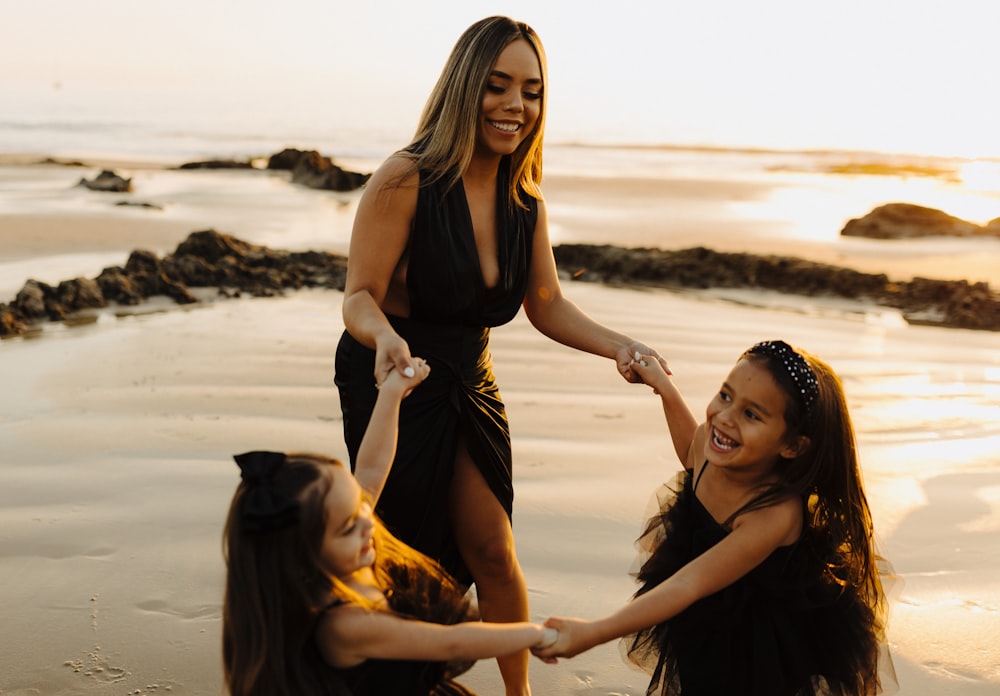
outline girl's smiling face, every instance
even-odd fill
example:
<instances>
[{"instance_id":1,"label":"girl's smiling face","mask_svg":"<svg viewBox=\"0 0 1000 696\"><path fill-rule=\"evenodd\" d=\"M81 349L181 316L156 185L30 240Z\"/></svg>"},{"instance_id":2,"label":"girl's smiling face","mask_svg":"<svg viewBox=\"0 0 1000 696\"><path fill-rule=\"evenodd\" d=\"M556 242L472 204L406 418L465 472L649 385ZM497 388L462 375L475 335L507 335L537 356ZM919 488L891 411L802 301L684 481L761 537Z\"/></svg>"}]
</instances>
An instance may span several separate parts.
<instances>
[{"instance_id":1,"label":"girl's smiling face","mask_svg":"<svg viewBox=\"0 0 1000 696\"><path fill-rule=\"evenodd\" d=\"M326 528L320 554L327 571L336 576L345 579L361 569L369 567L374 563L375 557L373 512L370 504L364 497L361 489L351 473L339 466L328 468L332 479L330 489L325 499Z\"/></svg>"},{"instance_id":2,"label":"girl's smiling face","mask_svg":"<svg viewBox=\"0 0 1000 696\"><path fill-rule=\"evenodd\" d=\"M511 154L531 134L537 123L541 112L543 87L539 61L531 45L525 39L518 39L509 44L500 55L487 81L481 101L478 146L492 153L502 155Z\"/></svg>"},{"instance_id":3,"label":"girl's smiling face","mask_svg":"<svg viewBox=\"0 0 1000 696\"><path fill-rule=\"evenodd\" d=\"M741 359L734 367L718 392L707 407L708 434L704 453L707 460L720 467L732 469L740 469L766 476L780 457L793 458L797 453L797 448L787 442L787 426L784 413L788 403L788 397L766 368L746 359Z\"/></svg>"}]
</instances>

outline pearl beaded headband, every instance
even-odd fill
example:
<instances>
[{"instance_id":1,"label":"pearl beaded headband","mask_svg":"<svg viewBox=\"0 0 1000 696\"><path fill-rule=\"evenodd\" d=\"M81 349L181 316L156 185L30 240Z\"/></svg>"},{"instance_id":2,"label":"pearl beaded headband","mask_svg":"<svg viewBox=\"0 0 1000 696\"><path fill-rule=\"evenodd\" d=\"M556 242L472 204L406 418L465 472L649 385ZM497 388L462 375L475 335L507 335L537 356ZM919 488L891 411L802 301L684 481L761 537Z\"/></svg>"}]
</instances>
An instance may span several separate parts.
<instances>
[{"instance_id":1,"label":"pearl beaded headband","mask_svg":"<svg viewBox=\"0 0 1000 696\"><path fill-rule=\"evenodd\" d=\"M819 393L817 377L805 358L785 342L780 340L771 340L757 343L746 352L750 354L757 354L772 357L782 363L788 375L792 380L799 392L800 397L807 411L810 410Z\"/></svg>"}]
</instances>

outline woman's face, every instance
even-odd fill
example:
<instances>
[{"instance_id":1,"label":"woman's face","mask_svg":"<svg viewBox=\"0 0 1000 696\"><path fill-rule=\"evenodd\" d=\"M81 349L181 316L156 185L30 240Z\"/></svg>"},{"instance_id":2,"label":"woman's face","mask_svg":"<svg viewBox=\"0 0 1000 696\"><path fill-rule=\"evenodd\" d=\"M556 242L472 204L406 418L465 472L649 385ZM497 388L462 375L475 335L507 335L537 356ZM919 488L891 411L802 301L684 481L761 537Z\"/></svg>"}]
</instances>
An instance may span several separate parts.
<instances>
[{"instance_id":1,"label":"woman's face","mask_svg":"<svg viewBox=\"0 0 1000 696\"><path fill-rule=\"evenodd\" d=\"M345 579L358 570L371 566L375 562L374 524L371 506L364 498L360 487L352 475L342 467L334 466L329 469L332 479L330 489L325 499L327 524L320 554L327 571L336 576Z\"/></svg>"},{"instance_id":2,"label":"woman's face","mask_svg":"<svg viewBox=\"0 0 1000 696\"><path fill-rule=\"evenodd\" d=\"M531 134L537 124L541 112L543 88L540 64L531 45L525 39L518 39L509 44L500 55L488 79L481 101L478 146L483 151L498 155L512 154L521 143Z\"/></svg>"}]
</instances>

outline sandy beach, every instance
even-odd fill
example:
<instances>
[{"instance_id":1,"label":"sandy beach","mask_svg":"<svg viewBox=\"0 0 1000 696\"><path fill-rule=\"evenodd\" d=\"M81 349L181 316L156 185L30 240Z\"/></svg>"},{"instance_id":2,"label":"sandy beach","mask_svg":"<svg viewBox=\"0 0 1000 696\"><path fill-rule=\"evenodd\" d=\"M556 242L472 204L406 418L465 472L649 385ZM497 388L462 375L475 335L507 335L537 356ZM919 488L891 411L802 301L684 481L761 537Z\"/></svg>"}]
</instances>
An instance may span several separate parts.
<instances>
[{"instance_id":1,"label":"sandy beach","mask_svg":"<svg viewBox=\"0 0 1000 696\"><path fill-rule=\"evenodd\" d=\"M0 645L0 694L7 696L93 694L221 694L222 523L239 475L230 455L250 449L313 450L346 457L332 363L341 327L339 292L313 289L276 298L215 300L182 308L159 300L127 313L107 309L0 343L0 609L5 629ZM567 282L564 291L592 316L651 343L666 355L695 412L700 412L740 352L758 339L781 337L826 358L844 380L859 439L864 475L881 548L898 573L888 634L902 696L982 696L1000 691L1000 370L1000 336L993 333L911 326L889 311L757 294L721 299L714 293L652 291ZM657 400L646 387L624 384L608 361L568 350L539 336L522 316L494 332L493 353L514 439L515 535L536 621L551 615L597 616L616 608L632 594L633 546L653 491L677 469ZM162 210L113 207L110 199L71 186L94 169L7 162L0 164L0 301L11 299L29 276L51 283L123 263L133 248L168 253L193 230L212 228L274 248L346 251L356 195L308 191L261 172L182 172L134 166L138 199L163 205ZM677 247L696 239L753 246L833 258L859 269L913 274L913 265L942 272L938 246L920 245L892 255L865 245L791 244L774 226L719 202L762 199L775 193L766 186L725 182L685 188L612 180L595 183L558 175L546 180L554 243L567 239L643 245L671 214L678 223ZM609 644L555 666L531 664L535 694L639 695L648 681ZM503 692L494 661L483 661L460 680L482 696ZM980 259L967 276L999 274L998 267L952 243L954 257Z\"/></svg>"}]
</instances>

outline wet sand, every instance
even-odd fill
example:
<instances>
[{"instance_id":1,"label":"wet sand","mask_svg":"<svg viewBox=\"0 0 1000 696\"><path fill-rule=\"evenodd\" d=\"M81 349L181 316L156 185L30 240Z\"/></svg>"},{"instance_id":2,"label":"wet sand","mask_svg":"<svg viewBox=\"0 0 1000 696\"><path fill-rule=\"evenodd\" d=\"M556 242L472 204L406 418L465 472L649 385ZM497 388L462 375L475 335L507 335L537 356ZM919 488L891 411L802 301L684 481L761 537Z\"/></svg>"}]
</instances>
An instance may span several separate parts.
<instances>
[{"instance_id":1,"label":"wet sand","mask_svg":"<svg viewBox=\"0 0 1000 696\"><path fill-rule=\"evenodd\" d=\"M339 406L333 382L333 352L342 327L337 291L302 291L282 298L221 300L186 308L155 302L140 312L117 316L112 309L0 344L0 536L0 611L5 625L0 694L219 694L220 690L221 526L239 475L230 455L249 449L311 449L344 457ZM908 326L890 312L845 309L820 302L749 294L750 306L701 295L566 283L565 292L594 317L653 344L666 354L695 412L700 412L741 350L760 338L781 337L823 356L843 377L857 428L868 491L882 548L903 580L891 607L890 640L903 696L993 694L1000 688L1000 653L994 645L1000 618L1000 560L995 545L1000 526L1000 412L1000 338L993 334ZM568 350L541 337L521 316L493 334L496 369L511 421L515 462L515 534L536 620L552 614L596 616L615 608L632 594L633 545L653 490L677 470L657 399L644 387L622 383L609 361ZM102 264L123 264L129 250L146 245L169 251L191 231L210 227L278 248L344 248L353 199L295 189L279 178L232 173L151 173L141 197L166 201L166 213L107 207L102 199L82 195L57 216L45 209L85 172L64 167L57 186L34 192L22 188L0 200L0 282L9 297L24 281L17 269L63 277L98 274ZM555 666L531 664L535 694L642 694L647 681L609 644ZM461 680L483 696L503 694L494 661L483 661ZM625 240L645 217L625 215L615 221ZM565 197L567 215L553 215L554 227L567 224L574 208ZM557 211L562 190L554 182L547 194Z\"/></svg>"}]
</instances>

